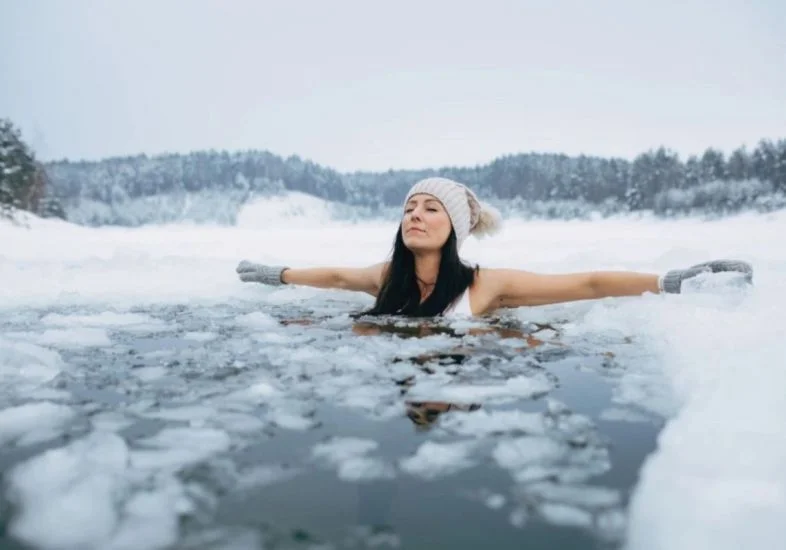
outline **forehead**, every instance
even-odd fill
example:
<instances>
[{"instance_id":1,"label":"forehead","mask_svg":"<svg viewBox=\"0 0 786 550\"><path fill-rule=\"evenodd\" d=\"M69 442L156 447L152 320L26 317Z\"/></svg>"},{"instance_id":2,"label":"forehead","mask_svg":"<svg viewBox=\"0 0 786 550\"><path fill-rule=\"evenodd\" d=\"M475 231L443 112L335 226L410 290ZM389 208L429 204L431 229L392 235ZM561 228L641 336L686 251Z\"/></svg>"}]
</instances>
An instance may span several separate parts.
<instances>
[{"instance_id":1,"label":"forehead","mask_svg":"<svg viewBox=\"0 0 786 550\"><path fill-rule=\"evenodd\" d=\"M412 203L421 202L425 203L432 202L440 204L442 203L437 198L432 195L423 193L419 193L412 196L407 202L407 204Z\"/></svg>"}]
</instances>

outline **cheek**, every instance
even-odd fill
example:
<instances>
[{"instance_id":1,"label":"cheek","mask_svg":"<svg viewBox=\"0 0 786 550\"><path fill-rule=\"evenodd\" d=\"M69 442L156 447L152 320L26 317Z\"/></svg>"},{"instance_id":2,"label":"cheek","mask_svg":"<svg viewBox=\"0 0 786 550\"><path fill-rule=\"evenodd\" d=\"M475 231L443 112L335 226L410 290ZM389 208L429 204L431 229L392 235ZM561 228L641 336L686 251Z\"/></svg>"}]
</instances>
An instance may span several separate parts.
<instances>
[{"instance_id":1,"label":"cheek","mask_svg":"<svg viewBox=\"0 0 786 550\"><path fill-rule=\"evenodd\" d=\"M433 223L434 227L438 229L440 232L449 233L451 225L450 223L450 219L447 215L443 213L439 213L434 215Z\"/></svg>"}]
</instances>

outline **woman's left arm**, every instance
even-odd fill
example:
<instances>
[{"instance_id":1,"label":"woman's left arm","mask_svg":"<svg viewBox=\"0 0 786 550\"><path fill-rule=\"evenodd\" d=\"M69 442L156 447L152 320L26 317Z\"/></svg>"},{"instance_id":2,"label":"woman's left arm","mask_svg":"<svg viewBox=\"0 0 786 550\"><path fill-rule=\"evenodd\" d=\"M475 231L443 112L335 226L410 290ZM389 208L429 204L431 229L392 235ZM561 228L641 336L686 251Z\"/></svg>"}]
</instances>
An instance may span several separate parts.
<instances>
[{"instance_id":1,"label":"woman's left arm","mask_svg":"<svg viewBox=\"0 0 786 550\"><path fill-rule=\"evenodd\" d=\"M610 297L637 296L646 293L680 293L685 280L704 274L730 272L738 273L745 283L752 284L753 268L749 263L737 260L714 260L682 269L671 270L662 275L627 271L599 271L565 274L539 274L526 271L509 269L485 269L484 282L493 298L492 302L495 307L512 307L544 305L554 303Z\"/></svg>"},{"instance_id":2,"label":"woman's left arm","mask_svg":"<svg viewBox=\"0 0 786 550\"><path fill-rule=\"evenodd\" d=\"M650 292L659 293L658 275L654 274L620 271L601 271L560 274L543 274L511 269L488 269L484 277L496 298L494 301L497 307L512 307L545 305L555 303L610 297L635 296Z\"/></svg>"}]
</instances>

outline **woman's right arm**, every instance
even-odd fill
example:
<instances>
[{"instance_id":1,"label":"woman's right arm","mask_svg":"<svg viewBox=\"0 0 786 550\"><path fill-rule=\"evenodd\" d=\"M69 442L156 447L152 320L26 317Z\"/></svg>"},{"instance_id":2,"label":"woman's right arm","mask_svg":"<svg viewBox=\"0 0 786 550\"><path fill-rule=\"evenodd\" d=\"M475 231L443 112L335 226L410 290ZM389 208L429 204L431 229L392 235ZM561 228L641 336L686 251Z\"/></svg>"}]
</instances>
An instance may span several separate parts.
<instances>
[{"instance_id":1,"label":"woman's right arm","mask_svg":"<svg viewBox=\"0 0 786 550\"><path fill-rule=\"evenodd\" d=\"M242 282L257 282L271 285L292 284L323 288L331 288L367 292L373 296L377 295L381 286L387 263L380 263L360 268L335 267L295 268L258 264L243 260L238 266L236 270Z\"/></svg>"},{"instance_id":2,"label":"woman's right arm","mask_svg":"<svg viewBox=\"0 0 786 550\"><path fill-rule=\"evenodd\" d=\"M382 284L383 272L387 263L379 263L371 266L359 268L335 267L303 268L286 268L281 275L282 282L286 284L294 284L322 288L331 288L355 291L361 291L376 296Z\"/></svg>"}]
</instances>

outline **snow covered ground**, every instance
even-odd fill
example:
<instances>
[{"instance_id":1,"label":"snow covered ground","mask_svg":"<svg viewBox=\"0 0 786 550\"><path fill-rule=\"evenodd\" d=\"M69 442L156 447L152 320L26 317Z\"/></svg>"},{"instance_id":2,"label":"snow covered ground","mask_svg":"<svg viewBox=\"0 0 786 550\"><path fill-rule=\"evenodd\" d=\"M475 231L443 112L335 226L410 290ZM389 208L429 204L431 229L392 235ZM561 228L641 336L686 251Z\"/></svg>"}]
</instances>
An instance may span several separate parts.
<instances>
[{"instance_id":1,"label":"snow covered ground","mask_svg":"<svg viewBox=\"0 0 786 550\"><path fill-rule=\"evenodd\" d=\"M343 483L449 480L479 466L506 473L504 491L482 493L481 504L524 533L533 522L580 527L630 549L776 548L786 537L786 262L786 213L735 217L719 221L622 219L587 222L508 222L501 236L465 243L464 257L479 264L551 272L600 269L626 269L658 272L724 256L748 260L756 267L753 288L737 288L721 276L699 282L681 296L648 296L514 310L497 323L456 321L451 332L436 330L412 339L407 332L355 323L347 315L370 304L369 296L294 287L272 288L238 283L234 269L240 258L291 266L370 264L386 257L395 231L389 222L355 224L281 217L274 225L255 218L270 208L241 214L239 227L183 226L90 229L56 221L30 219L29 229L0 224L0 462L3 466L3 518L8 536L37 548L196 548L214 544L254 549L265 542L253 528L219 531L220 492L261 491L311 470L327 470ZM611 449L596 419L576 411L581 405L559 397L571 372L588 368L612 388L601 418L638 424L665 422L630 494L592 481L614 468ZM402 416L406 400L481 404L481 409L448 411L414 447L382 452L384 433L318 432L331 418L325 406L383 426ZM291 459L241 460L242 453L280 433L317 434L302 454ZM537 345L496 329L513 326L527 334L539 323L555 327L535 333ZM366 545L408 543L401 533L366 534ZM207 483L194 473L206 464L212 469Z\"/></svg>"}]
</instances>

